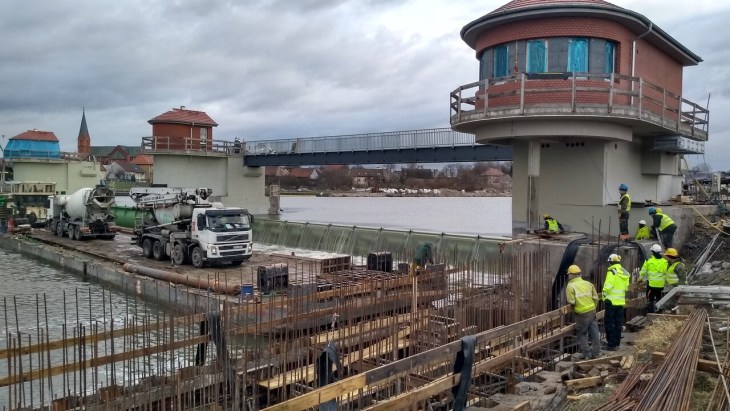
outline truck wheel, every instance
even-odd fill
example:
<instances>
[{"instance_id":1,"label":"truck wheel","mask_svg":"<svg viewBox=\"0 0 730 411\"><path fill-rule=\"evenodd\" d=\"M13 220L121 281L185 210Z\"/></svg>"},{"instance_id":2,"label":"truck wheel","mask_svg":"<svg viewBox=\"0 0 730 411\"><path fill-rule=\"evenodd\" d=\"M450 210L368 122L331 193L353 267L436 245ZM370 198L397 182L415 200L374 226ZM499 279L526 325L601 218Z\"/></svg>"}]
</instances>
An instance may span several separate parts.
<instances>
[{"instance_id":1,"label":"truck wheel","mask_svg":"<svg viewBox=\"0 0 730 411\"><path fill-rule=\"evenodd\" d=\"M161 241L157 240L155 240L152 247L152 253L153 257L157 260L162 260L165 258L165 254Z\"/></svg>"},{"instance_id":2,"label":"truck wheel","mask_svg":"<svg viewBox=\"0 0 730 411\"><path fill-rule=\"evenodd\" d=\"M80 227L74 225L72 235L73 235L73 239L77 241L80 241L82 237L80 229ZM68 235L71 236L71 234Z\"/></svg>"},{"instance_id":3,"label":"truck wheel","mask_svg":"<svg viewBox=\"0 0 730 411\"><path fill-rule=\"evenodd\" d=\"M171 257L172 260L175 265L184 265L186 262L186 251L182 245L183 244L176 244L173 249Z\"/></svg>"},{"instance_id":4,"label":"truck wheel","mask_svg":"<svg viewBox=\"0 0 730 411\"><path fill-rule=\"evenodd\" d=\"M143 255L147 258L151 258L153 255L153 246L152 241L150 238L146 238L143 240L142 247Z\"/></svg>"},{"instance_id":5,"label":"truck wheel","mask_svg":"<svg viewBox=\"0 0 730 411\"><path fill-rule=\"evenodd\" d=\"M204 266L203 253L200 247L196 247L192 250L191 255L191 261L192 265L196 268L203 268Z\"/></svg>"},{"instance_id":6,"label":"truck wheel","mask_svg":"<svg viewBox=\"0 0 730 411\"><path fill-rule=\"evenodd\" d=\"M59 222L57 226L56 231L58 237L63 237L64 232L63 231L63 223Z\"/></svg>"},{"instance_id":7,"label":"truck wheel","mask_svg":"<svg viewBox=\"0 0 730 411\"><path fill-rule=\"evenodd\" d=\"M49 228L51 232L54 236L56 236L58 235L56 229L57 231L57 222L52 222Z\"/></svg>"}]
</instances>

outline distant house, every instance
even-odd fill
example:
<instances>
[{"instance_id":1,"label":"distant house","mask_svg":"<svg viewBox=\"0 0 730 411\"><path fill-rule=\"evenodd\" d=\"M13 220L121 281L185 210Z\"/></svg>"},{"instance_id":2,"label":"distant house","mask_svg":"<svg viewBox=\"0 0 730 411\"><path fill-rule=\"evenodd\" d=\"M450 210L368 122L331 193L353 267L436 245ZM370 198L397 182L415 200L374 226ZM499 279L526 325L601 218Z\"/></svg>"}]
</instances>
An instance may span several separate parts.
<instances>
[{"instance_id":1,"label":"distant house","mask_svg":"<svg viewBox=\"0 0 730 411\"><path fill-rule=\"evenodd\" d=\"M109 165L110 163L115 161L130 162L140 153L140 146L127 146L117 145L115 146L90 146L90 154L95 160L100 162L105 165Z\"/></svg>"},{"instance_id":2,"label":"distant house","mask_svg":"<svg viewBox=\"0 0 730 411\"><path fill-rule=\"evenodd\" d=\"M61 156L59 141L53 132L34 130L29 130L10 138L4 150L4 157L10 159L33 158L60 158Z\"/></svg>"},{"instance_id":3,"label":"distant house","mask_svg":"<svg viewBox=\"0 0 730 411\"><path fill-rule=\"evenodd\" d=\"M288 176L292 178L303 180L315 181L315 180L319 179L319 172L314 168L288 168Z\"/></svg>"},{"instance_id":4,"label":"distant house","mask_svg":"<svg viewBox=\"0 0 730 411\"><path fill-rule=\"evenodd\" d=\"M141 168L145 172L145 181L152 182L153 166L153 160L151 156L142 154L138 154L140 155L135 156L131 163L135 164Z\"/></svg>"},{"instance_id":5,"label":"distant house","mask_svg":"<svg viewBox=\"0 0 730 411\"><path fill-rule=\"evenodd\" d=\"M481 175L485 182L490 183L495 183L500 181L504 177L504 173L500 170L496 168L487 168Z\"/></svg>"},{"instance_id":6,"label":"distant house","mask_svg":"<svg viewBox=\"0 0 730 411\"><path fill-rule=\"evenodd\" d=\"M386 181L385 170L381 169L355 169L350 171L353 179L353 185L361 187L369 187L378 186L382 184Z\"/></svg>"},{"instance_id":7,"label":"distant house","mask_svg":"<svg viewBox=\"0 0 730 411\"><path fill-rule=\"evenodd\" d=\"M265 177L281 177L288 176L289 172L287 168L279 166L266 166L265 169Z\"/></svg>"},{"instance_id":8,"label":"distant house","mask_svg":"<svg viewBox=\"0 0 730 411\"><path fill-rule=\"evenodd\" d=\"M144 169L133 163L121 161L115 161L105 167L105 179L110 180L114 180L138 182L146 182L146 175Z\"/></svg>"},{"instance_id":9,"label":"distant house","mask_svg":"<svg viewBox=\"0 0 730 411\"><path fill-rule=\"evenodd\" d=\"M149 120L148 123L152 125L153 146L152 150L177 150L186 151L205 150L211 148L213 139L213 128L218 125L215 121L204 112L186 109L184 105L179 108L174 108Z\"/></svg>"}]
</instances>

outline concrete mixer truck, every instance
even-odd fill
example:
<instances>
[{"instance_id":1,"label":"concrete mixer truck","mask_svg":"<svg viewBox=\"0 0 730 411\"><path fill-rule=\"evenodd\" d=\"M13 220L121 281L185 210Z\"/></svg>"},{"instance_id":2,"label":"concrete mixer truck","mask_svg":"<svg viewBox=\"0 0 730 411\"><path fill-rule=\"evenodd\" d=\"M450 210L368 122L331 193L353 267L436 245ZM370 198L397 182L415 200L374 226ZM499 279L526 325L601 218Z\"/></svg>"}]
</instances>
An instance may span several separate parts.
<instances>
[{"instance_id":1,"label":"concrete mixer truck","mask_svg":"<svg viewBox=\"0 0 730 411\"><path fill-rule=\"evenodd\" d=\"M69 195L63 195L57 194L50 197L50 211L49 228L54 235L63 236L67 235L74 240L80 240L90 238L113 239L116 234L113 215L110 208L114 205L115 197L114 190L104 185L98 185L92 188L83 188Z\"/></svg>"},{"instance_id":2,"label":"concrete mixer truck","mask_svg":"<svg viewBox=\"0 0 730 411\"><path fill-rule=\"evenodd\" d=\"M222 203L208 201L213 191L208 188L134 187L130 191L130 196L142 214L141 221L137 223L134 233L133 242L141 247L145 257L160 260L170 258L175 265L191 264L197 268L201 268L210 263L228 263L239 265L252 257L252 235L251 226L254 217L242 208L224 207Z\"/></svg>"}]
</instances>

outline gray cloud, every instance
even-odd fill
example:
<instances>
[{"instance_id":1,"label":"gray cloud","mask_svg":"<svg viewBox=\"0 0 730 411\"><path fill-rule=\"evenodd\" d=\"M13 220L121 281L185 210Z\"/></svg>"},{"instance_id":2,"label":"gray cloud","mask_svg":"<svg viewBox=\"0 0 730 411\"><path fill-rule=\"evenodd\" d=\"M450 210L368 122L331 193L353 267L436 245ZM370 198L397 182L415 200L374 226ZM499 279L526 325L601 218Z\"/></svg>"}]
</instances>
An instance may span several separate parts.
<instances>
[{"instance_id":1,"label":"gray cloud","mask_svg":"<svg viewBox=\"0 0 730 411\"><path fill-rule=\"evenodd\" d=\"M463 25L502 5L503 1L489 1L478 7L468 1L456 2L389 0L268 0L241 2L231 0L141 1L110 2L86 0L58 3L33 0L22 2L0 2L0 128L0 133L9 137L31 128L53 130L67 149L74 149L82 109L85 105L93 145L136 144L152 130L146 120L179 105L207 111L220 125L214 132L216 138L244 137L249 139L342 134L448 126L449 91L477 79L478 64L472 51L457 35ZM641 12L705 59L700 66L686 70L684 95L700 104L712 92L711 110L721 114L728 106L728 47L721 34L729 10L679 18L674 12L655 15L655 7L644 1L615 2ZM715 114L712 125L711 153L706 156L716 168L730 168L729 120ZM424 24L433 13L445 15L438 28Z\"/></svg>"}]
</instances>

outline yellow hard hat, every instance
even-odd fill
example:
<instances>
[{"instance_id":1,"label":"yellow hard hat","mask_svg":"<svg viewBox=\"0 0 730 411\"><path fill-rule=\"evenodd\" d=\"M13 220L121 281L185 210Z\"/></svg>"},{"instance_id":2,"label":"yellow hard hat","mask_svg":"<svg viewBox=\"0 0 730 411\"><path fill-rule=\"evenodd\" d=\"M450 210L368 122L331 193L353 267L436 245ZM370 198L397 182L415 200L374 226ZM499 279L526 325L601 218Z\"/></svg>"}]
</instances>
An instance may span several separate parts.
<instances>
[{"instance_id":1,"label":"yellow hard hat","mask_svg":"<svg viewBox=\"0 0 730 411\"><path fill-rule=\"evenodd\" d=\"M678 253L676 249L674 248L668 248L664 254L665 256L674 257L676 258L678 255Z\"/></svg>"},{"instance_id":2,"label":"yellow hard hat","mask_svg":"<svg viewBox=\"0 0 730 411\"><path fill-rule=\"evenodd\" d=\"M581 272L581 270L579 266L575 265L570 265L567 271L569 275L579 275Z\"/></svg>"},{"instance_id":3,"label":"yellow hard hat","mask_svg":"<svg viewBox=\"0 0 730 411\"><path fill-rule=\"evenodd\" d=\"M656 212L661 214L663 213L662 208L656 208Z\"/></svg>"}]
</instances>

